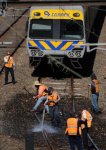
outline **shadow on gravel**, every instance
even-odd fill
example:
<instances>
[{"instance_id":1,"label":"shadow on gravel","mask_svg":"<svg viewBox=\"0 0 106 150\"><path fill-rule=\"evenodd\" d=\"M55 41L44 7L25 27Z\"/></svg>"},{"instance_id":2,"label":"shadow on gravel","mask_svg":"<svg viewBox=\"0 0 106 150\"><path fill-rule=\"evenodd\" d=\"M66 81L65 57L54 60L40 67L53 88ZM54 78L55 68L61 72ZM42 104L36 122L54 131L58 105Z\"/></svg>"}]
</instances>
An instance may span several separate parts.
<instances>
[{"instance_id":1,"label":"shadow on gravel","mask_svg":"<svg viewBox=\"0 0 106 150\"><path fill-rule=\"evenodd\" d=\"M32 129L32 126L34 122L34 114L29 111L33 108L34 103L33 99L26 94L20 93L22 94L18 94L14 97L5 105L3 121L2 132L4 134L9 134L7 135L12 136L18 138L22 138L28 130Z\"/></svg>"},{"instance_id":2,"label":"shadow on gravel","mask_svg":"<svg viewBox=\"0 0 106 150\"><path fill-rule=\"evenodd\" d=\"M52 77L56 79L66 78L70 78L71 76L79 78L77 75L78 74L83 77L89 77L91 75L93 67L95 52L91 52L93 53L91 54L92 53L88 54L89 53L85 54L85 55L83 59L79 59L79 63L81 67L82 68L77 68L73 67L73 65L71 63L71 59L66 59L64 63L66 67L70 68L67 71L67 68L65 68L60 65L56 65L56 63L55 62L51 64L48 64L46 59L42 60L36 68L35 67L31 75L34 77ZM87 68L86 66L87 63ZM89 61L89 65L88 63Z\"/></svg>"}]
</instances>

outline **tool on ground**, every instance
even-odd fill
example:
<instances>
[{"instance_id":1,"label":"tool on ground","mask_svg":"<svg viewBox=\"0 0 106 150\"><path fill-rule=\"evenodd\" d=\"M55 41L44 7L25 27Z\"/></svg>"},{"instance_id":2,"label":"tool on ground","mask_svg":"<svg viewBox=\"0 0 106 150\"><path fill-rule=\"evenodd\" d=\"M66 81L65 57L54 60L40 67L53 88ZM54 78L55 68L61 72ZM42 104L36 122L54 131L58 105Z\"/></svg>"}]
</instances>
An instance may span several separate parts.
<instances>
[{"instance_id":1,"label":"tool on ground","mask_svg":"<svg viewBox=\"0 0 106 150\"><path fill-rule=\"evenodd\" d=\"M25 86L22 88L34 99L32 94L27 90Z\"/></svg>"}]
</instances>

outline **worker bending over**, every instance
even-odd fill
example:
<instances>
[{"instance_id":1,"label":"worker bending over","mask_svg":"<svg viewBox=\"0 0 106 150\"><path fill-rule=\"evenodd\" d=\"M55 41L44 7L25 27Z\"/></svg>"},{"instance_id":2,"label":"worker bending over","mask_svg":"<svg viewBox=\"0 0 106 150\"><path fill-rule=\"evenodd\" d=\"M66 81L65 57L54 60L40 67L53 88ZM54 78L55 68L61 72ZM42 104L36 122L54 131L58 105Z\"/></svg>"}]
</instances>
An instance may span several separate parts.
<instances>
[{"instance_id":1,"label":"worker bending over","mask_svg":"<svg viewBox=\"0 0 106 150\"><path fill-rule=\"evenodd\" d=\"M57 92L58 91L56 91L51 87L49 87L48 90L48 94L47 99L44 105L45 105L45 108L47 104L49 107L49 113L51 117L51 122L53 126L58 127L59 127L60 123L60 119L59 108L58 103L60 99L60 97Z\"/></svg>"}]
</instances>

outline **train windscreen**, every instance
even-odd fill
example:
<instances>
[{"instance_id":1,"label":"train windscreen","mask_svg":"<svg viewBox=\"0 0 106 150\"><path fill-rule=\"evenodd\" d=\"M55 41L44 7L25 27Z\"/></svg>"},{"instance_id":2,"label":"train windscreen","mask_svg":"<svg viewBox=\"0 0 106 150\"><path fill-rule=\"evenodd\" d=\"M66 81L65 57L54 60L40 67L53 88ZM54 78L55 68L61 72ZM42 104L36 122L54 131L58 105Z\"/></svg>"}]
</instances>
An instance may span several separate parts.
<instances>
[{"instance_id":1,"label":"train windscreen","mask_svg":"<svg viewBox=\"0 0 106 150\"><path fill-rule=\"evenodd\" d=\"M51 19L33 19L30 21L29 36L30 38L43 39L58 39L75 40L80 40L84 38L84 30L83 21L79 20L75 20L61 19L53 19L55 20Z\"/></svg>"}]
</instances>

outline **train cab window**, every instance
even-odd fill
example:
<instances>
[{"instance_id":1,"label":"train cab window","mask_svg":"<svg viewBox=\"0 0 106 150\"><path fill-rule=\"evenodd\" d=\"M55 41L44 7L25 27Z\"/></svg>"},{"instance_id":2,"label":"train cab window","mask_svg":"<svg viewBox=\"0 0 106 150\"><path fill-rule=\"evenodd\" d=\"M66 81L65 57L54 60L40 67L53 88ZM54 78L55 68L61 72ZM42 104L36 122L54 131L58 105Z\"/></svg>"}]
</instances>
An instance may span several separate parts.
<instances>
[{"instance_id":1,"label":"train cab window","mask_svg":"<svg viewBox=\"0 0 106 150\"><path fill-rule=\"evenodd\" d=\"M84 31L83 22L80 20L62 20L61 23L61 38L64 39L76 40L80 40L84 38Z\"/></svg>"},{"instance_id":2,"label":"train cab window","mask_svg":"<svg viewBox=\"0 0 106 150\"><path fill-rule=\"evenodd\" d=\"M31 20L30 24L29 37L32 38L40 38L38 39L47 38L52 38L52 24L51 20L35 19L37 20Z\"/></svg>"}]
</instances>

